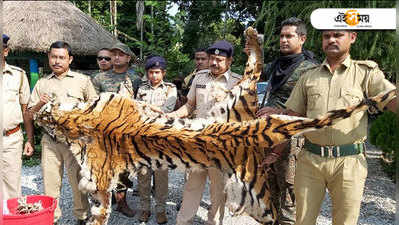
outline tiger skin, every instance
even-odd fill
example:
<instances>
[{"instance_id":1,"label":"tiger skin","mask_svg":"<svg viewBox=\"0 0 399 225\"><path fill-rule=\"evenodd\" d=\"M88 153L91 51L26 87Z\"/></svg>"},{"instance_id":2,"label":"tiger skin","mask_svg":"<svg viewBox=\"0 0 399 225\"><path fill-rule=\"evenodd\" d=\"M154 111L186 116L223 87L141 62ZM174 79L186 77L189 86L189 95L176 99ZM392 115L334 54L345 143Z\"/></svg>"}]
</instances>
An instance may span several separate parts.
<instances>
[{"instance_id":1,"label":"tiger skin","mask_svg":"<svg viewBox=\"0 0 399 225\"><path fill-rule=\"evenodd\" d=\"M265 119L260 119L242 122L214 123L199 129L176 128L174 122L183 123L179 119L169 118L168 123L160 123L144 122L137 103L129 98L111 93L104 93L93 103L83 107L75 106L72 110L58 103L45 105L36 118L37 122L41 125L51 129L53 137L64 141L70 145L73 153L82 167L82 178L79 185L82 190L91 193L96 202L92 208L93 220L88 224L106 224L110 211L110 193L116 184L119 173L128 170L135 172L144 167L150 167L154 169L165 168L176 169L217 167L229 176L240 170L253 170L255 157L249 149L256 151L260 149L267 149L290 138L295 135L332 125L356 113L367 109L369 104L383 101L396 92L392 91L386 94L378 96L346 109L332 111L322 117L315 119L277 115L272 115ZM255 183L255 187L250 191L257 195L268 195L264 187L258 187L259 183ZM270 203L260 202L261 207ZM246 176L240 178L246 183ZM195 120L191 123L201 122ZM271 219L270 224L275 222Z\"/></svg>"},{"instance_id":2,"label":"tiger skin","mask_svg":"<svg viewBox=\"0 0 399 225\"><path fill-rule=\"evenodd\" d=\"M234 210L238 213L246 211L262 224L274 224L276 213L271 203L266 173L256 167L267 149L299 133L330 125L356 112L367 108L367 104L363 103L355 107L329 113L325 117L313 120L275 115L266 119L243 122L216 123L212 120L197 119L195 120L168 118L163 115L153 111L149 105L116 94L104 93L95 102L72 105L49 102L36 116L36 122L45 128L51 136L70 145L72 151L82 167L80 188L92 194L95 203L92 208L92 217L88 224L106 224L110 213L110 193L116 185L118 174L126 170L137 171L143 167L160 168L194 168L217 167L225 173L229 181L239 185L229 186L236 188L227 194L240 203ZM226 95L213 110L225 109L227 122L254 118L257 110L256 83L261 71L261 60L260 48L256 41L256 32L247 32L247 38L251 38L255 47L251 52L243 79L231 92L226 91ZM374 101L382 101L381 97Z\"/></svg>"}]
</instances>

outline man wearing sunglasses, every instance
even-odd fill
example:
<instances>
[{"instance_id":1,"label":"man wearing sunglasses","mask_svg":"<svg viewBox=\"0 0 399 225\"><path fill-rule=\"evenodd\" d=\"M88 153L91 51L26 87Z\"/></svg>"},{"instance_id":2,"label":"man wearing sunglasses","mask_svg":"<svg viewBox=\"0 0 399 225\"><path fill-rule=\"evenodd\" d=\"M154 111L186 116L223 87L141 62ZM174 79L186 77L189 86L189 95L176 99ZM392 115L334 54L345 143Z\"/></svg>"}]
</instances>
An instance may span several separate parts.
<instances>
[{"instance_id":1,"label":"man wearing sunglasses","mask_svg":"<svg viewBox=\"0 0 399 225\"><path fill-rule=\"evenodd\" d=\"M121 43L117 43L110 48L111 56L112 69L100 73L95 76L92 81L97 93L106 92L110 92L119 93L124 90L128 91L132 97L135 96L139 86L141 83L141 79L133 68L129 64L134 54L127 45ZM108 60L97 57L97 62L100 58L102 62Z\"/></svg>"},{"instance_id":2,"label":"man wearing sunglasses","mask_svg":"<svg viewBox=\"0 0 399 225\"><path fill-rule=\"evenodd\" d=\"M102 48L97 54L97 62L100 72L105 72L112 69L112 54L109 48Z\"/></svg>"},{"instance_id":3,"label":"man wearing sunglasses","mask_svg":"<svg viewBox=\"0 0 399 225\"><path fill-rule=\"evenodd\" d=\"M112 63L112 68L96 75L92 80L95 89L98 94L105 92L111 92L123 94L129 94L129 96L134 97L137 93L138 88L141 83L141 79L137 74L133 67L130 67L129 63L134 54L127 45L121 43L117 43L109 50L111 54L111 58L108 62ZM136 214L134 210L130 209L126 201L126 195L127 189L132 187L133 183L128 179L129 173L122 173L119 178L117 189L115 196L118 205L116 210L128 217L132 217ZM99 53L105 52L100 50L97 57L97 62L101 61L102 62L107 61L108 57ZM100 69L101 71L100 62L99 64Z\"/></svg>"}]
</instances>

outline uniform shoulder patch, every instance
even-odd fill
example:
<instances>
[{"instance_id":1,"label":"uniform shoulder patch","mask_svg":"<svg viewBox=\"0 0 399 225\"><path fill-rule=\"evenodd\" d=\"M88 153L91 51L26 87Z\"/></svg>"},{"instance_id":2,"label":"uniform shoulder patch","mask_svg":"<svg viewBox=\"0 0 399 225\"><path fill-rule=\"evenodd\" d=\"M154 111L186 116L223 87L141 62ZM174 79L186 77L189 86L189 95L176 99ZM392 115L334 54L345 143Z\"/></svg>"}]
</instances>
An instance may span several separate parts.
<instances>
[{"instance_id":1,"label":"uniform shoulder patch","mask_svg":"<svg viewBox=\"0 0 399 225\"><path fill-rule=\"evenodd\" d=\"M354 63L360 65L366 66L373 69L373 68L377 68L378 66L379 65L375 62L370 60L354 60Z\"/></svg>"}]
</instances>

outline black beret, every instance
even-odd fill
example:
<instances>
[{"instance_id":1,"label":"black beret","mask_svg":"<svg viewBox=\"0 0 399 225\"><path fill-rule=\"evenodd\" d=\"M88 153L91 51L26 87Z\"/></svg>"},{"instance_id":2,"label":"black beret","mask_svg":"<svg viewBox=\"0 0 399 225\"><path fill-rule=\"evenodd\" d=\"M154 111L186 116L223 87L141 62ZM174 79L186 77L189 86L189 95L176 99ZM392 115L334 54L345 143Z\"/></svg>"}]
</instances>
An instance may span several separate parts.
<instances>
[{"instance_id":1,"label":"black beret","mask_svg":"<svg viewBox=\"0 0 399 225\"><path fill-rule=\"evenodd\" d=\"M222 40L216 42L207 49L207 53L210 54L219 55L227 57L231 57L233 54L233 46L228 42L224 40Z\"/></svg>"},{"instance_id":2,"label":"black beret","mask_svg":"<svg viewBox=\"0 0 399 225\"><path fill-rule=\"evenodd\" d=\"M152 56L148 58L147 59L145 63L145 70L152 69L166 69L166 61L163 57L159 56Z\"/></svg>"},{"instance_id":3,"label":"black beret","mask_svg":"<svg viewBox=\"0 0 399 225\"><path fill-rule=\"evenodd\" d=\"M3 43L3 44L7 44L8 40L9 40L9 36L8 36L5 34L2 35Z\"/></svg>"}]
</instances>

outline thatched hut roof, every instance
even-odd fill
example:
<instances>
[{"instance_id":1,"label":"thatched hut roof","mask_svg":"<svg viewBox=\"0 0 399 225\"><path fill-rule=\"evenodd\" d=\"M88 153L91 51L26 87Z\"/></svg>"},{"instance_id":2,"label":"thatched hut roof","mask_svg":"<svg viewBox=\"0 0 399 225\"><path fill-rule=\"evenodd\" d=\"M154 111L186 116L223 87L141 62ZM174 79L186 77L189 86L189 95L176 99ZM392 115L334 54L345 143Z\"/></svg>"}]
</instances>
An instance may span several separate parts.
<instances>
[{"instance_id":1,"label":"thatched hut roof","mask_svg":"<svg viewBox=\"0 0 399 225\"><path fill-rule=\"evenodd\" d=\"M78 55L95 55L99 49L110 46L117 41L111 33L106 30L92 18L67 1L3 1L3 32L10 36L9 46L12 50L17 51L47 52L51 44L55 41L62 40L67 42L71 45L73 54Z\"/></svg>"}]
</instances>

